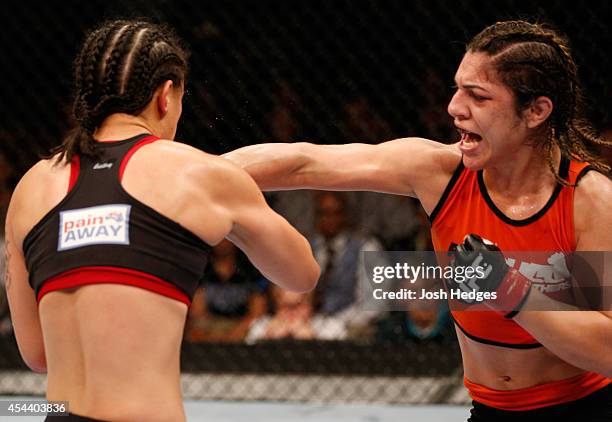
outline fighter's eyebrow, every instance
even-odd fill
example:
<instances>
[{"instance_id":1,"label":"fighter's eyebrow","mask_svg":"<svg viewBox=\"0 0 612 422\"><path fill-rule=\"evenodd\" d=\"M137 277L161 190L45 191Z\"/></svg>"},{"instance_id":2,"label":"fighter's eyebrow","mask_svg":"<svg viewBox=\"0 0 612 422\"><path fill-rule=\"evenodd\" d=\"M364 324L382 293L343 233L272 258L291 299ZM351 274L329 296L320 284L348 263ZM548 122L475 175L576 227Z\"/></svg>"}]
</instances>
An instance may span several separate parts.
<instances>
[{"instance_id":1,"label":"fighter's eyebrow","mask_svg":"<svg viewBox=\"0 0 612 422\"><path fill-rule=\"evenodd\" d=\"M464 89L477 89L481 90L485 92L489 92L487 89L480 85L474 84L461 84L463 85L458 84L455 80L455 86Z\"/></svg>"}]
</instances>

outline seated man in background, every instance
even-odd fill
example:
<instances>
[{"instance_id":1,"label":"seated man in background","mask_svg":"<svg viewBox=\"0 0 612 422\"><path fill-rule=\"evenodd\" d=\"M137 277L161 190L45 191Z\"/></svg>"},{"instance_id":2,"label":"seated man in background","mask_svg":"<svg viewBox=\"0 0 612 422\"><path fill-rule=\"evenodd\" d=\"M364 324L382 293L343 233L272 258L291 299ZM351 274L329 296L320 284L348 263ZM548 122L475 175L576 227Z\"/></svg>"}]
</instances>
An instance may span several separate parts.
<instances>
[{"instance_id":1,"label":"seated man in background","mask_svg":"<svg viewBox=\"0 0 612 422\"><path fill-rule=\"evenodd\" d=\"M251 344L262 340L294 339L299 340L341 340L346 338L346 329L344 323L335 317L313 313L313 293L295 293L270 285L270 314L260 317L253 322L246 337L246 342Z\"/></svg>"},{"instance_id":2,"label":"seated man in background","mask_svg":"<svg viewBox=\"0 0 612 422\"><path fill-rule=\"evenodd\" d=\"M332 315L344 322L351 333L351 337L360 337L360 333L377 314L360 308L363 298L361 286L368 284L363 264L363 251L382 251L381 245L375 238L365 236L351 229L351 222L348 211L348 198L344 192L320 192L315 196L316 224L316 234L310 240L315 258L321 267L322 271L318 286L314 291L314 311L323 315Z\"/></svg>"},{"instance_id":3,"label":"seated man in background","mask_svg":"<svg viewBox=\"0 0 612 422\"><path fill-rule=\"evenodd\" d=\"M196 291L188 316L186 327L186 341L197 341L237 342L243 340L252 321L265 313L265 305L264 288L256 282L258 273L241 256L239 252L233 244L226 239L213 248L210 264L207 269L202 286Z\"/></svg>"},{"instance_id":4,"label":"seated man in background","mask_svg":"<svg viewBox=\"0 0 612 422\"><path fill-rule=\"evenodd\" d=\"M376 325L375 338L377 342L398 343L413 342L417 343L432 342L454 345L456 341L456 337L447 302L444 300L424 299L405 300L405 311L392 311L377 321ZM440 284L427 280L421 279L410 285L404 287L414 290L422 288L432 290L439 288Z\"/></svg>"}]
</instances>

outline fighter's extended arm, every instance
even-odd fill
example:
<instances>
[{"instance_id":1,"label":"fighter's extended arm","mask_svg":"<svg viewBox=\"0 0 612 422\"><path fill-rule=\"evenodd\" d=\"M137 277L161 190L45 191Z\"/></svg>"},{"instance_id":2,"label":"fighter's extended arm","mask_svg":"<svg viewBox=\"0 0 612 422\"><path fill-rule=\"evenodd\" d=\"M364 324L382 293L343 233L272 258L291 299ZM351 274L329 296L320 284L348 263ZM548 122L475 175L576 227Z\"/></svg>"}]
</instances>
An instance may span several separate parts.
<instances>
[{"instance_id":1,"label":"fighter's extended arm","mask_svg":"<svg viewBox=\"0 0 612 422\"><path fill-rule=\"evenodd\" d=\"M263 190L312 189L339 190L366 190L420 197L421 192L428 189L428 184L436 184L438 175L443 185L448 179L448 174L452 172L459 161L460 153L455 147L419 138L404 138L373 145L356 143L340 145L319 145L308 143L284 144L280 143L252 145L228 153L223 156L246 170Z\"/></svg>"}]
</instances>

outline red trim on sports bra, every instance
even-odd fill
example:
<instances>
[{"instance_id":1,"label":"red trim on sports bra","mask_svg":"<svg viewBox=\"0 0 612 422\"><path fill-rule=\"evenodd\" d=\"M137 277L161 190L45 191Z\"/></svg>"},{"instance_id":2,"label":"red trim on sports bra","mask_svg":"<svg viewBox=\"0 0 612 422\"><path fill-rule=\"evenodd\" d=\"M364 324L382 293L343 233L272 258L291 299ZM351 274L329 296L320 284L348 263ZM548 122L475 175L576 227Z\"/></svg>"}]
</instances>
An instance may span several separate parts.
<instances>
[{"instance_id":1,"label":"red trim on sports bra","mask_svg":"<svg viewBox=\"0 0 612 422\"><path fill-rule=\"evenodd\" d=\"M76 183L77 182L80 171L80 158L78 155L74 154L71 161L70 166L70 172L68 192L70 192L73 188Z\"/></svg>"},{"instance_id":2,"label":"red trim on sports bra","mask_svg":"<svg viewBox=\"0 0 612 422\"><path fill-rule=\"evenodd\" d=\"M149 274L135 270L125 268L104 266L90 266L88 267L81 267L70 270L49 279L42 286L38 294L37 299L39 303L45 294L53 291L95 284L120 284L133 286L142 288L182 302L190 307L191 301L187 294L171 283Z\"/></svg>"},{"instance_id":3,"label":"red trim on sports bra","mask_svg":"<svg viewBox=\"0 0 612 422\"><path fill-rule=\"evenodd\" d=\"M119 181L121 181L127 164L135 152L140 148L145 145L156 141L161 139L155 136L151 135L144 138L139 141L127 152L122 161L120 166L119 173Z\"/></svg>"}]
</instances>

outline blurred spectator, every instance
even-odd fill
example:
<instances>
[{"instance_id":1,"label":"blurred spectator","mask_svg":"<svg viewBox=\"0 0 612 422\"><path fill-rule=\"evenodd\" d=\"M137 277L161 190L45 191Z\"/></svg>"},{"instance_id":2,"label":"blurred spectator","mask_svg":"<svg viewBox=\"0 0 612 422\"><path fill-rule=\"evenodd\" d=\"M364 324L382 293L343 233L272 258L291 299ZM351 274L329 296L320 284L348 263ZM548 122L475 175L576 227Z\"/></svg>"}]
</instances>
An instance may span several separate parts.
<instances>
[{"instance_id":1,"label":"blurred spectator","mask_svg":"<svg viewBox=\"0 0 612 422\"><path fill-rule=\"evenodd\" d=\"M304 236L308 238L312 237L315 233L314 224L314 191L304 190L294 190L290 191L266 192L265 196L272 208L281 215Z\"/></svg>"},{"instance_id":2,"label":"blurred spectator","mask_svg":"<svg viewBox=\"0 0 612 422\"><path fill-rule=\"evenodd\" d=\"M263 340L293 339L300 340L343 340L346 336L346 331L343 322L333 317L313 313L313 292L302 294L288 291L272 284L270 288L271 310L270 315L263 316L254 321L246 337L246 343L252 343Z\"/></svg>"},{"instance_id":3,"label":"blurred spectator","mask_svg":"<svg viewBox=\"0 0 612 422\"><path fill-rule=\"evenodd\" d=\"M298 140L300 129L299 116L302 108L300 99L286 80L280 80L272 96L273 106L269 116L269 128L272 140L278 142L292 142ZM314 210L312 204L312 191L294 190L292 191L282 191L266 193L266 197L274 210L280 214L300 232L307 237L311 236L314 231Z\"/></svg>"},{"instance_id":4,"label":"blurred spectator","mask_svg":"<svg viewBox=\"0 0 612 422\"><path fill-rule=\"evenodd\" d=\"M406 311L392 311L376 322L376 342L388 342L393 343L414 342L433 341L452 344L456 341L454 329L447 304L445 300L414 299L405 301ZM422 288L430 290L437 290L441 288L441 284L436 282L420 280L410 285L410 289L418 292Z\"/></svg>"},{"instance_id":5,"label":"blurred spectator","mask_svg":"<svg viewBox=\"0 0 612 422\"><path fill-rule=\"evenodd\" d=\"M370 192L359 192L356 211L359 230L368 235L374 236L381 241L385 249L389 251L400 251L421 250L416 247L417 237L425 227L428 232L427 218L421 219L422 209L417 201L411 197Z\"/></svg>"},{"instance_id":6,"label":"blurred spectator","mask_svg":"<svg viewBox=\"0 0 612 422\"><path fill-rule=\"evenodd\" d=\"M411 198L372 192L351 192L346 194L348 201L347 211L351 220L355 222L355 227L365 236L375 236L381 240L387 249L404 250L412 250L413 235L420 229L418 219L415 215L416 202ZM378 142L391 137L390 125L376 112L366 98L360 95L353 87L349 87L347 97L352 99L344 105L343 142L355 141L364 142ZM270 130L272 139L281 142L291 142L301 139L301 121L304 117L302 102L300 98L285 80L280 80L273 95L273 106L270 116ZM311 238L316 234L315 223L315 192L305 190L276 192L266 194L273 208L284 217L306 237Z\"/></svg>"},{"instance_id":7,"label":"blurred spectator","mask_svg":"<svg viewBox=\"0 0 612 422\"><path fill-rule=\"evenodd\" d=\"M9 309L6 293L3 282L1 287L0 285L0 336L4 336L9 334L12 330L9 317Z\"/></svg>"},{"instance_id":8,"label":"blurred spectator","mask_svg":"<svg viewBox=\"0 0 612 422\"><path fill-rule=\"evenodd\" d=\"M272 95L273 106L269 116L269 123L272 140L279 142L291 142L299 140L302 136L300 117L303 113L302 102L294 90L286 80L280 80L277 85L276 89Z\"/></svg>"},{"instance_id":9,"label":"blurred spectator","mask_svg":"<svg viewBox=\"0 0 612 422\"><path fill-rule=\"evenodd\" d=\"M314 308L317 313L336 316L346 324L351 336L359 337L360 330L366 326L376 313L363 310L360 305L363 301L364 287L370 285L364 268L362 251L383 251L380 243L374 238L365 236L351 229L351 222L347 208L348 202L348 196L341 192L319 192L316 196L316 215L317 233L311 240L314 255L322 270L319 282L314 292Z\"/></svg>"},{"instance_id":10,"label":"blurred spectator","mask_svg":"<svg viewBox=\"0 0 612 422\"><path fill-rule=\"evenodd\" d=\"M5 288L6 260L4 241L4 233L5 220L14 184L14 173L12 165L7 160L4 154L0 153L0 222L1 226L0 233L0 246L1 250L0 257L0 273L2 277L2 281L0 284L0 335L5 335L11 332L12 328L10 322L8 305Z\"/></svg>"},{"instance_id":11,"label":"blurred spectator","mask_svg":"<svg viewBox=\"0 0 612 422\"><path fill-rule=\"evenodd\" d=\"M389 123L384 119L380 115L367 98L353 91L352 98L344 105L345 121L343 131L346 137L345 141L348 142L378 143L392 138L392 132Z\"/></svg>"},{"instance_id":12,"label":"blurred spectator","mask_svg":"<svg viewBox=\"0 0 612 422\"><path fill-rule=\"evenodd\" d=\"M415 217L416 202L411 198L372 192L355 192L355 210L351 210L355 217L355 225L366 236L375 236L381 240L386 249L393 250L410 250L413 235L418 229L419 220ZM343 124L343 131L345 135L343 142L379 143L394 138L391 126L378 112L368 99L361 94L355 86L347 86L347 96L349 100L344 107L345 120Z\"/></svg>"},{"instance_id":13,"label":"blurred spectator","mask_svg":"<svg viewBox=\"0 0 612 422\"><path fill-rule=\"evenodd\" d=\"M418 222L416 229L411 238L411 242L410 247L405 250L424 251L433 251L434 249L431 237L431 231L428 216L421 206L417 206L415 212L415 218Z\"/></svg>"},{"instance_id":14,"label":"blurred spectator","mask_svg":"<svg viewBox=\"0 0 612 422\"><path fill-rule=\"evenodd\" d=\"M442 308L438 310L410 310L405 312L399 311L392 311L386 316L377 322L376 333L376 342L382 342L399 343L411 341L413 342L432 341L454 343L455 336L447 308Z\"/></svg>"},{"instance_id":15,"label":"blurred spectator","mask_svg":"<svg viewBox=\"0 0 612 422\"><path fill-rule=\"evenodd\" d=\"M423 137L445 143L450 143L457 138L457 133L451 117L447 111L448 100L452 97L452 93L445 82L439 71L433 68L427 68L421 79L419 94L418 96L421 100L419 118L424 130Z\"/></svg>"},{"instance_id":16,"label":"blurred spectator","mask_svg":"<svg viewBox=\"0 0 612 422\"><path fill-rule=\"evenodd\" d=\"M247 271L250 266L231 242L224 240L213 248L211 260L204 278L203 288L198 289L190 308L186 326L186 340L193 341L237 342L243 340L252 321L265 313L266 302L262 287L255 282L255 277Z\"/></svg>"}]
</instances>

